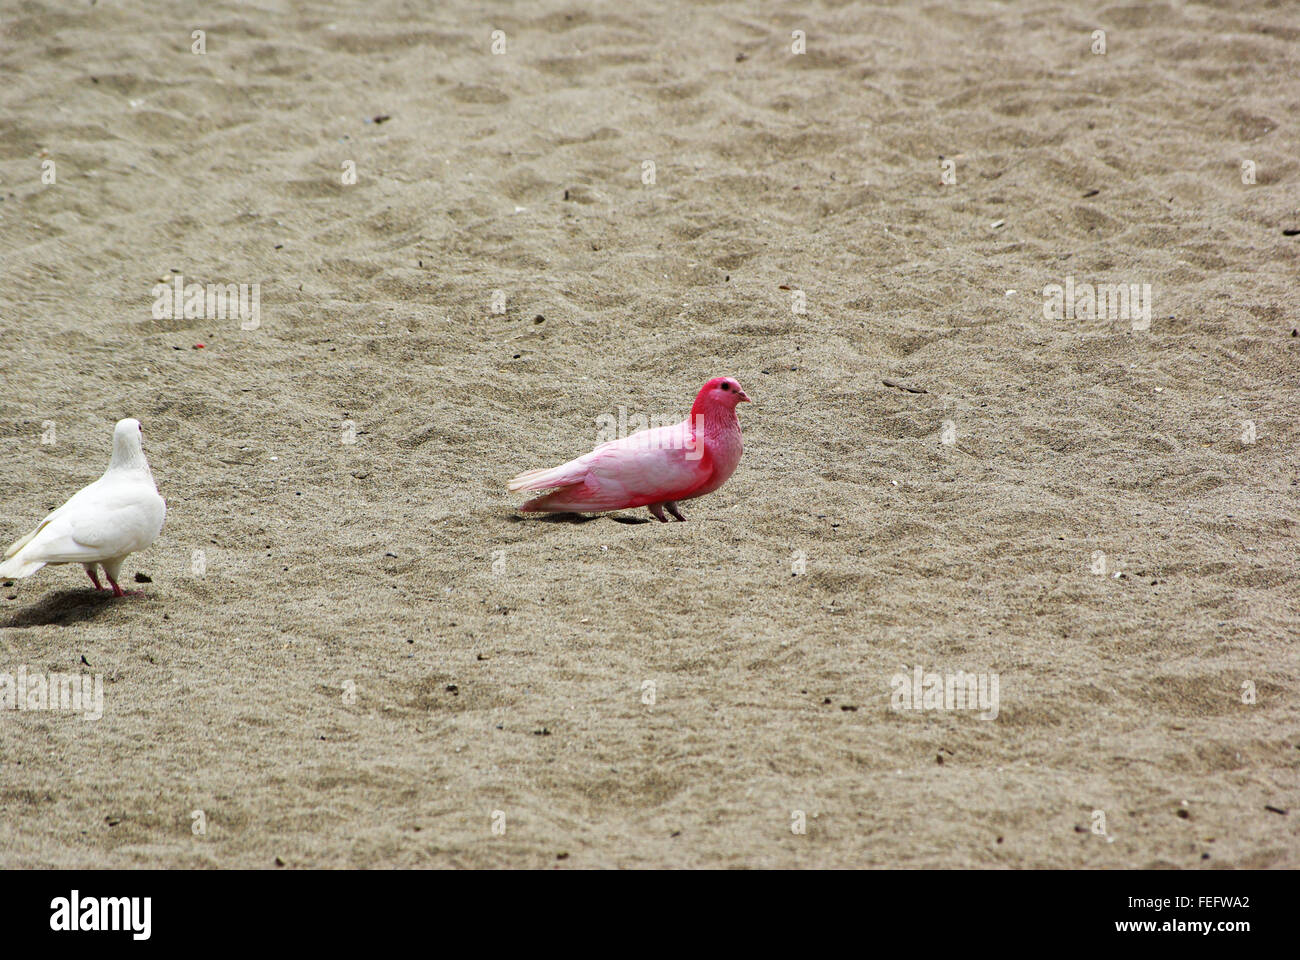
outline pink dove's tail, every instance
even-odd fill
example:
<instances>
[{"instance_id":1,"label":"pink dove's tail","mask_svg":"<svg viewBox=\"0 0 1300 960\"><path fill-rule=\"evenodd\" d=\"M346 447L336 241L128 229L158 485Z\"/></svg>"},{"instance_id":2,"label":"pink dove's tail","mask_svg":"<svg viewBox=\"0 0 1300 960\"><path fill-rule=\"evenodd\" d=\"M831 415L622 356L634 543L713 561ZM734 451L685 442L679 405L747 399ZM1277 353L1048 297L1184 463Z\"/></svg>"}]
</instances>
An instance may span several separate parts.
<instances>
[{"instance_id":1,"label":"pink dove's tail","mask_svg":"<svg viewBox=\"0 0 1300 960\"><path fill-rule=\"evenodd\" d=\"M517 508L519 512L565 512L579 508L572 505L573 487L566 487L527 501Z\"/></svg>"},{"instance_id":2,"label":"pink dove's tail","mask_svg":"<svg viewBox=\"0 0 1300 960\"><path fill-rule=\"evenodd\" d=\"M554 468L527 471L518 475L507 482L507 490L514 491L542 490L573 483L573 479L566 476L563 468Z\"/></svg>"}]
</instances>

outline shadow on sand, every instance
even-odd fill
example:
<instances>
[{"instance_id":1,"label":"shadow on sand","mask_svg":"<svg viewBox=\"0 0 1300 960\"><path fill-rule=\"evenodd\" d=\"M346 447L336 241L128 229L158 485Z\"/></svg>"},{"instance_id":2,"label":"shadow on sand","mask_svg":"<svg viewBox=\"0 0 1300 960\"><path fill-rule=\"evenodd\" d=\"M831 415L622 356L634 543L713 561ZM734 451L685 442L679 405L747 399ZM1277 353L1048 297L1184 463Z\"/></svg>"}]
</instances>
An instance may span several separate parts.
<instances>
[{"instance_id":1,"label":"shadow on sand","mask_svg":"<svg viewBox=\"0 0 1300 960\"><path fill-rule=\"evenodd\" d=\"M130 597L116 598L108 591L98 592L88 589L63 590L46 594L34 605L17 610L9 619L0 622L0 628L20 628L47 625L65 626L90 620L115 603L127 601Z\"/></svg>"},{"instance_id":2,"label":"shadow on sand","mask_svg":"<svg viewBox=\"0 0 1300 960\"><path fill-rule=\"evenodd\" d=\"M580 524L603 519L608 519L618 523L636 525L652 522L648 518L634 517L610 514L600 514L590 515L568 512L562 513L538 514L526 517L516 514L510 516L510 522L534 522Z\"/></svg>"}]
</instances>

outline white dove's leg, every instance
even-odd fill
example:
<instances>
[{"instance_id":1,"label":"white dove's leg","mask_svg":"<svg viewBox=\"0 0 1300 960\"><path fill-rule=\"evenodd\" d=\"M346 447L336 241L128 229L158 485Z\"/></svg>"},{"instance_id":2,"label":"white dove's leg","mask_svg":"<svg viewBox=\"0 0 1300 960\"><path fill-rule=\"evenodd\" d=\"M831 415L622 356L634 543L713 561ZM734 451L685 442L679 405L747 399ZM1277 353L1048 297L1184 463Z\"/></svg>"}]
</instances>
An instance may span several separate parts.
<instances>
[{"instance_id":1,"label":"white dove's leg","mask_svg":"<svg viewBox=\"0 0 1300 960\"><path fill-rule=\"evenodd\" d=\"M663 512L663 504L659 503L647 505L650 512L661 522L668 522L668 521Z\"/></svg>"},{"instance_id":2,"label":"white dove's leg","mask_svg":"<svg viewBox=\"0 0 1300 960\"><path fill-rule=\"evenodd\" d=\"M685 521L686 519L680 510L675 501L666 501L664 505L670 514L678 521Z\"/></svg>"},{"instance_id":3,"label":"white dove's leg","mask_svg":"<svg viewBox=\"0 0 1300 960\"><path fill-rule=\"evenodd\" d=\"M114 596L120 597L128 594L143 595L142 591L124 591L117 582L117 577L126 555L101 561L106 576L112 586Z\"/></svg>"},{"instance_id":4,"label":"white dove's leg","mask_svg":"<svg viewBox=\"0 0 1300 960\"><path fill-rule=\"evenodd\" d=\"M97 565L93 563L82 564L85 570L92 581L94 588L98 591L104 590L109 588L103 587L98 578L97 573Z\"/></svg>"}]
</instances>

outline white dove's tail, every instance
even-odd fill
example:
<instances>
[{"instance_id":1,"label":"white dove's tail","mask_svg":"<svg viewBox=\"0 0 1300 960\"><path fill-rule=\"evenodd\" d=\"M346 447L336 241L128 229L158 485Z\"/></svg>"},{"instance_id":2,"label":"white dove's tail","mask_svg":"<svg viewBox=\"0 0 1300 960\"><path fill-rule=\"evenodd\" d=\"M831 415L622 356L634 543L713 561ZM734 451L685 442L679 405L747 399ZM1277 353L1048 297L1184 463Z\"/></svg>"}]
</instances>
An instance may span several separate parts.
<instances>
[{"instance_id":1,"label":"white dove's tail","mask_svg":"<svg viewBox=\"0 0 1300 960\"><path fill-rule=\"evenodd\" d=\"M22 556L22 551L44 527L46 523L42 523L29 533L9 546L4 553L4 562L0 564L0 577L9 577L24 578L32 575L45 565L45 561L34 561L26 559Z\"/></svg>"},{"instance_id":2,"label":"white dove's tail","mask_svg":"<svg viewBox=\"0 0 1300 960\"><path fill-rule=\"evenodd\" d=\"M554 468L527 471L518 475L507 482L507 487L509 491L538 490L568 485L581 481L586 474L586 466L575 461L572 461Z\"/></svg>"},{"instance_id":3,"label":"white dove's tail","mask_svg":"<svg viewBox=\"0 0 1300 960\"><path fill-rule=\"evenodd\" d=\"M45 565L45 561L33 561L25 559L18 552L0 564L0 577L9 578L24 578L32 575Z\"/></svg>"},{"instance_id":4,"label":"white dove's tail","mask_svg":"<svg viewBox=\"0 0 1300 960\"><path fill-rule=\"evenodd\" d=\"M29 533L10 545L5 551L3 556L6 560L13 557L27 545L40 531L45 524L43 523Z\"/></svg>"},{"instance_id":5,"label":"white dove's tail","mask_svg":"<svg viewBox=\"0 0 1300 960\"><path fill-rule=\"evenodd\" d=\"M22 556L22 549L33 540L50 520L45 517L45 523L41 523L28 535L9 544L9 549L4 551L4 563L0 563L0 576L30 576L45 565L45 561L32 561Z\"/></svg>"}]
</instances>

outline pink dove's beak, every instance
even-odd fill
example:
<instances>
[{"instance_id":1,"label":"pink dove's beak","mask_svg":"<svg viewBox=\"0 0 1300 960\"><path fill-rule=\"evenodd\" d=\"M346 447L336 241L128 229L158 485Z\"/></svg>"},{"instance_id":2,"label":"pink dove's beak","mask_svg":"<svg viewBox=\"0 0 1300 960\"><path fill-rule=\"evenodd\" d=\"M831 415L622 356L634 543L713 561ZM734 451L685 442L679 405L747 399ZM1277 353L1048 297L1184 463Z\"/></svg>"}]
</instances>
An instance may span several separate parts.
<instances>
[{"instance_id":1,"label":"pink dove's beak","mask_svg":"<svg viewBox=\"0 0 1300 960\"><path fill-rule=\"evenodd\" d=\"M739 394L739 402L752 402L750 398L742 389Z\"/></svg>"}]
</instances>

